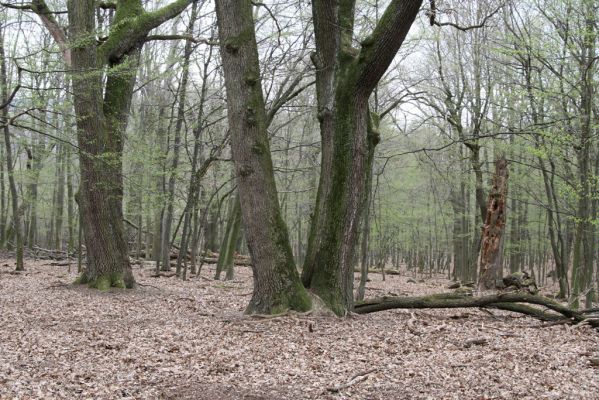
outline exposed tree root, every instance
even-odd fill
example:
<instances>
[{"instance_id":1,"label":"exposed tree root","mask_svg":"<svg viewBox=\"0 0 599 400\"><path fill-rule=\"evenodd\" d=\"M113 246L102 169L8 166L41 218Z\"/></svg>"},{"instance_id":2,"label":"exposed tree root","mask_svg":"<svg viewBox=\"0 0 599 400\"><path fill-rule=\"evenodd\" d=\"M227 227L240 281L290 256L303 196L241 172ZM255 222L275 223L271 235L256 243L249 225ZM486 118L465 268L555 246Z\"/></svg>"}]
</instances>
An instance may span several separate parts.
<instances>
[{"instance_id":1,"label":"exposed tree root","mask_svg":"<svg viewBox=\"0 0 599 400\"><path fill-rule=\"evenodd\" d=\"M412 297L399 297L395 296L375 298L356 303L353 311L358 314L365 314L380 311L394 309L455 308L466 308L470 307L493 308L516 312L527 315L546 321L568 320L575 324L585 322L594 327L599 327L599 320L585 314L585 310L581 311L573 310L547 297L521 292L513 292L474 297L459 293L449 293ZM548 310L545 310L531 305L542 306Z\"/></svg>"}]
</instances>

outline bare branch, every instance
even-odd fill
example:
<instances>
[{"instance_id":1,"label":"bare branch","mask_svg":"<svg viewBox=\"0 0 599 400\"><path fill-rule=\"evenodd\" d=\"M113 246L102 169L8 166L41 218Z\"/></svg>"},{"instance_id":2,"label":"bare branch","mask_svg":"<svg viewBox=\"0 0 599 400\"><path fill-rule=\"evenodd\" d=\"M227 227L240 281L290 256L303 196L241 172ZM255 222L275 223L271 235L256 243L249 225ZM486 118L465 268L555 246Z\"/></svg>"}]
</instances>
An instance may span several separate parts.
<instances>
[{"instance_id":1,"label":"bare branch","mask_svg":"<svg viewBox=\"0 0 599 400\"><path fill-rule=\"evenodd\" d=\"M21 87L21 83L22 73L23 69L17 64L17 83L12 92L3 104L0 104L0 110L1 110L9 106L22 86Z\"/></svg>"},{"instance_id":2,"label":"bare branch","mask_svg":"<svg viewBox=\"0 0 599 400\"><path fill-rule=\"evenodd\" d=\"M417 15L423 0L415 0L407 1L393 0L387 7L383 15L371 35L361 43L362 48L359 54L359 66L360 70L358 75L357 88L362 96L368 97L386 71L400 48Z\"/></svg>"},{"instance_id":3,"label":"bare branch","mask_svg":"<svg viewBox=\"0 0 599 400\"><path fill-rule=\"evenodd\" d=\"M471 30L485 27L487 21L500 11L503 8L504 4L499 5L493 12L485 16L479 24L467 26L461 26L455 23L451 22L439 22L435 20L436 10L432 9L429 14L431 25L433 25L441 27L446 26L450 26L464 32ZM431 6L434 7L434 1L431 1Z\"/></svg>"},{"instance_id":4,"label":"bare branch","mask_svg":"<svg viewBox=\"0 0 599 400\"><path fill-rule=\"evenodd\" d=\"M9 8L23 10L28 10L38 15L43 24L49 32L59 47L63 55L63 59L69 68L71 65L71 55L65 31L58 23L54 16L54 14L47 5L44 0L32 0L31 3L14 4L2 2L0 5Z\"/></svg>"},{"instance_id":5,"label":"bare branch","mask_svg":"<svg viewBox=\"0 0 599 400\"><path fill-rule=\"evenodd\" d=\"M197 44L205 44L211 46L218 46L219 44L218 42L211 39L201 38L196 38L191 35L179 34L181 35L150 35L145 38L145 42L152 41L157 41L180 40L187 40Z\"/></svg>"}]
</instances>

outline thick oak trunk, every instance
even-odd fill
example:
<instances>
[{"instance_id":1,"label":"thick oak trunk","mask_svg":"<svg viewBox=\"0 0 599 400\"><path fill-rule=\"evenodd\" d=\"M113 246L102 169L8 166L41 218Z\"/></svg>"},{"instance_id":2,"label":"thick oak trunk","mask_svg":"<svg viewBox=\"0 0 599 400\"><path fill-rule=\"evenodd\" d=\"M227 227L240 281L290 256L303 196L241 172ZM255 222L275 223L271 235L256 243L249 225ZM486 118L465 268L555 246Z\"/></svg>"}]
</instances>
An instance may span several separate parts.
<instances>
[{"instance_id":1,"label":"thick oak trunk","mask_svg":"<svg viewBox=\"0 0 599 400\"><path fill-rule=\"evenodd\" d=\"M267 119L262 91L251 0L217 0L216 8L227 97L228 118L231 135L232 154L235 165L243 222L249 249L253 264L254 292L246 313L277 313L288 309L303 311L310 309L311 301L300 281L294 262L287 229L279 205L267 132Z\"/></svg>"},{"instance_id":2,"label":"thick oak trunk","mask_svg":"<svg viewBox=\"0 0 599 400\"><path fill-rule=\"evenodd\" d=\"M100 289L112 287L133 287L134 281L129 260L128 248L124 229L122 204L123 192L122 159L124 137L139 59L140 48L151 30L182 12L192 0L177 0L164 7L151 12L144 12L141 0L119 1L108 39L98 46L95 39L96 31L95 20L96 2L92 0L68 0L69 38L72 45L65 50L65 62L71 65L78 138L81 180L78 198L87 253L87 267L80 280ZM59 26L43 12L40 16L58 42L64 46L64 34ZM109 70L105 80L103 74L106 66Z\"/></svg>"},{"instance_id":3,"label":"thick oak trunk","mask_svg":"<svg viewBox=\"0 0 599 400\"><path fill-rule=\"evenodd\" d=\"M102 64L98 57L95 43L91 43L85 39L94 34L95 26L94 16L95 6L92 0L76 1L72 0L68 3L71 39L74 45L71 51L72 58L74 99L75 112L77 117L77 135L80 148L80 165L81 181L78 197L83 231L87 252L87 267L79 281L100 289L106 289L110 287L133 287L134 281L129 262L127 243L124 234L122 206L122 137L117 121L107 121L104 106L102 76L98 69ZM111 105L120 109L119 104L130 102L117 94L125 92L131 84L118 77L109 77L106 92L106 98L111 100ZM126 87L117 87L117 80ZM115 130L111 131L111 125Z\"/></svg>"},{"instance_id":4,"label":"thick oak trunk","mask_svg":"<svg viewBox=\"0 0 599 400\"><path fill-rule=\"evenodd\" d=\"M321 174L302 278L303 283L319 296L332 311L342 316L353 308L353 264L360 219L363 208L367 177L372 161L369 155L379 141L378 134L372 127L368 103L369 97L401 46L416 16L422 1L392 1L370 36L361 43L361 49L352 48L355 2L334 2L313 0L313 16L317 52L311 57L317 69L316 78L318 109L322 141Z\"/></svg>"}]
</instances>

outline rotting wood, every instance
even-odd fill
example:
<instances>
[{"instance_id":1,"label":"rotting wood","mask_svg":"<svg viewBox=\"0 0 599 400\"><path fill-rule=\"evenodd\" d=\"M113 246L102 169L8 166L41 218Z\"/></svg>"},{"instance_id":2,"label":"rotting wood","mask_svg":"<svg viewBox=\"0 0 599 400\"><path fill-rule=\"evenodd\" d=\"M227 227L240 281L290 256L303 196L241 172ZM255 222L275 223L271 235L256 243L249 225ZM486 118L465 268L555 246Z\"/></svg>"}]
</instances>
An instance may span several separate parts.
<instances>
[{"instance_id":1,"label":"rotting wood","mask_svg":"<svg viewBox=\"0 0 599 400\"><path fill-rule=\"evenodd\" d=\"M495 163L495 175L493 179L493 185L489 194L489 198L487 207L485 224L483 228L480 268L480 275L478 285L479 290L491 290L496 288L496 281L498 277L498 273L502 263L502 246L504 238L506 219L506 207L508 172L508 164L505 156L500 156Z\"/></svg>"}]
</instances>

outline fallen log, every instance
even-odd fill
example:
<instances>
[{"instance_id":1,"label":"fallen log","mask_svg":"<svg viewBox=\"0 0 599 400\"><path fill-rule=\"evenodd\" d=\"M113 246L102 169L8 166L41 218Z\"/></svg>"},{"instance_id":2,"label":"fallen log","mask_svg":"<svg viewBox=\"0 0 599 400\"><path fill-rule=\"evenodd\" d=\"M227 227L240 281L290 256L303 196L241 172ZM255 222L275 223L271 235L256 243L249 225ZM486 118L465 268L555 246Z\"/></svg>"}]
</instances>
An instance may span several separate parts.
<instances>
[{"instance_id":1,"label":"fallen log","mask_svg":"<svg viewBox=\"0 0 599 400\"><path fill-rule=\"evenodd\" d=\"M76 256L76 252L69 252L61 250L55 249L47 249L36 246L33 246L32 249L26 249L28 255L32 256L37 259L52 260L61 261L67 259L72 258Z\"/></svg>"},{"instance_id":2,"label":"fallen log","mask_svg":"<svg viewBox=\"0 0 599 400\"><path fill-rule=\"evenodd\" d=\"M217 264L218 260L219 253L210 253L205 256L198 256L198 260L208 264ZM240 256L238 255L234 257L234 261L235 265L242 266L251 266L251 259L246 256ZM145 258L146 254L144 250L141 250L138 255L135 251L130 253L130 257L133 258L137 257L139 255L140 258ZM169 253L170 260L176 260L180 254L176 251ZM189 253L187 260L191 260L191 254Z\"/></svg>"},{"instance_id":3,"label":"fallen log","mask_svg":"<svg viewBox=\"0 0 599 400\"><path fill-rule=\"evenodd\" d=\"M552 299L546 297L523 292L512 292L508 293L500 293L477 297L470 296L460 293L445 293L426 296L403 297L395 296L388 296L369 299L355 303L354 312L358 314L364 314L393 309L453 308L467 308L471 307L482 308L493 308L516 312L538 318L545 321L568 320L575 324L585 322L594 327L599 327L599 320L590 317L579 311L571 309ZM551 314L540 308L533 307L530 305L542 306L551 311Z\"/></svg>"}]
</instances>

